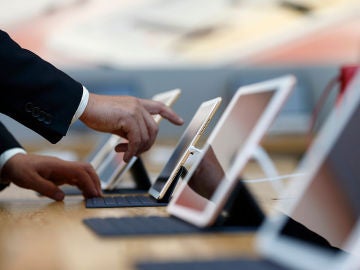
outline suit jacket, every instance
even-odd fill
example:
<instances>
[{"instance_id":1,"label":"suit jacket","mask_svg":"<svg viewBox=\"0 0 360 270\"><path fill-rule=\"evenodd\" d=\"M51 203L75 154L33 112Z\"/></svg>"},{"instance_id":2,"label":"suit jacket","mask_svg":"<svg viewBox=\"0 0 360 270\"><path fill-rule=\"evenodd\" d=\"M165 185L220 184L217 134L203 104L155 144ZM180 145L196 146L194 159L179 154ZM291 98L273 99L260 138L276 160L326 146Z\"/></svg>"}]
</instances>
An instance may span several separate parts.
<instances>
[{"instance_id":1,"label":"suit jacket","mask_svg":"<svg viewBox=\"0 0 360 270\"><path fill-rule=\"evenodd\" d=\"M71 78L61 71L28 50L22 48L10 38L8 34L0 30L0 112L7 115L33 130L51 142L56 143L65 135L70 125L73 116L78 108L82 95L82 85ZM11 140L9 141L1 135L0 142L11 146Z\"/></svg>"}]
</instances>

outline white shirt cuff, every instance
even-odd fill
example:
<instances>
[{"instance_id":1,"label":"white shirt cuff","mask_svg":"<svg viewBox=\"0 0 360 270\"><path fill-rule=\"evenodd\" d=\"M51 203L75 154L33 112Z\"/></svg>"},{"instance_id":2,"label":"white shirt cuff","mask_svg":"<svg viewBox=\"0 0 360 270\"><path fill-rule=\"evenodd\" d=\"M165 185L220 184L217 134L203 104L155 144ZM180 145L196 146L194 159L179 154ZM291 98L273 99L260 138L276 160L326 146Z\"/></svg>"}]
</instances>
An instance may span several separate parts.
<instances>
[{"instance_id":1,"label":"white shirt cuff","mask_svg":"<svg viewBox=\"0 0 360 270\"><path fill-rule=\"evenodd\" d=\"M82 98L78 107L78 108L73 117L71 123L72 124L81 116L85 109L88 103L89 97L89 92L83 85L83 91Z\"/></svg>"},{"instance_id":2,"label":"white shirt cuff","mask_svg":"<svg viewBox=\"0 0 360 270\"><path fill-rule=\"evenodd\" d=\"M19 153L26 154L26 151L24 149L20 148L13 148L3 152L0 156L0 174L1 176L1 171L6 162L15 155Z\"/></svg>"}]
</instances>

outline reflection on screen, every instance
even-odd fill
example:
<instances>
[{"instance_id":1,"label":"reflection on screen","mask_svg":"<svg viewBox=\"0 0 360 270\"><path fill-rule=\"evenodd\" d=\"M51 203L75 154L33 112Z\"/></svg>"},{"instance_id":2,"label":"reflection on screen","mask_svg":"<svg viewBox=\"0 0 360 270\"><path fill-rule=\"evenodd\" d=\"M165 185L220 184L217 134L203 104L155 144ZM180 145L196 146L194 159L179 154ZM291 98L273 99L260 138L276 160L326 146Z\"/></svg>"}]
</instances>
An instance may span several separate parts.
<instances>
[{"instance_id":1,"label":"reflection on screen","mask_svg":"<svg viewBox=\"0 0 360 270\"><path fill-rule=\"evenodd\" d=\"M200 107L195 114L179 141L168 161L158 177L152 187L154 189L158 192L160 192L167 181L171 175L172 172L187 150L191 145L191 143L200 129L205 120L209 117L211 111L213 110L214 104L211 103L211 105L201 106Z\"/></svg>"},{"instance_id":2,"label":"reflection on screen","mask_svg":"<svg viewBox=\"0 0 360 270\"><path fill-rule=\"evenodd\" d=\"M201 161L188 182L186 187L177 198L176 204L199 211L203 211L207 205L212 199L215 191L221 182L226 179L226 173L230 168L238 152L243 146L266 108L275 91L266 91L266 92L247 94L240 97L232 108L227 118L222 124L221 128L216 127L218 132L210 144Z\"/></svg>"},{"instance_id":3,"label":"reflection on screen","mask_svg":"<svg viewBox=\"0 0 360 270\"><path fill-rule=\"evenodd\" d=\"M360 148L358 147L360 135L360 107L353 114L351 118L325 158L318 170L313 177L312 181L292 213L291 218L322 237L333 246L342 249L345 242L352 231L360 215ZM287 230L283 229L283 233L290 235L304 241L311 241L311 239L303 237L291 230Z\"/></svg>"}]
</instances>

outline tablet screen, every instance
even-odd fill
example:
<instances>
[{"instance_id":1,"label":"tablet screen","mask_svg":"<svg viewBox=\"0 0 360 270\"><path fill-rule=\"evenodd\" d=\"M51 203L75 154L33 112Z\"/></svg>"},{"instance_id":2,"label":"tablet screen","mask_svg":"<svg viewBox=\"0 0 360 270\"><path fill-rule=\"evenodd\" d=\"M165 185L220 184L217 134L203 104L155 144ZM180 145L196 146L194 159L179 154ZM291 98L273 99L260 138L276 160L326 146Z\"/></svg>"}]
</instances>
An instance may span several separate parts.
<instances>
[{"instance_id":1,"label":"tablet screen","mask_svg":"<svg viewBox=\"0 0 360 270\"><path fill-rule=\"evenodd\" d=\"M309 184L293 210L291 212L290 216L281 232L286 235L300 240L327 247L335 251L346 249L345 244L355 227L360 217L360 163L359 165L360 155L359 141L360 135L360 107L358 107L346 125L321 162L321 164L313 175ZM294 229L294 221L302 225L306 228L324 238L331 245L328 246L321 241L314 241L319 238L312 238ZM335 247L340 249L332 249L330 246Z\"/></svg>"},{"instance_id":2,"label":"tablet screen","mask_svg":"<svg viewBox=\"0 0 360 270\"><path fill-rule=\"evenodd\" d=\"M97 171L100 179L101 179L101 184L103 189L113 188L110 186L115 174L116 174L118 170L120 170L126 166L126 164L123 160L123 157L124 153L122 152L119 153L112 149L112 150L107 156L103 163L100 166Z\"/></svg>"}]
</instances>

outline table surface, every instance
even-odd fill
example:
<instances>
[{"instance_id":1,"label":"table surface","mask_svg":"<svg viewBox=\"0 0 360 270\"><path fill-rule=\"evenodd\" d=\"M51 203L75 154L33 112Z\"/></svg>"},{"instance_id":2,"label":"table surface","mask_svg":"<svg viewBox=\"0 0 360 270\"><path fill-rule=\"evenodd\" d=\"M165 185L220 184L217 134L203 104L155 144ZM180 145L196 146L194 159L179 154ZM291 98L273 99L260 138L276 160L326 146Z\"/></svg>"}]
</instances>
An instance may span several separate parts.
<instances>
[{"instance_id":1,"label":"table surface","mask_svg":"<svg viewBox=\"0 0 360 270\"><path fill-rule=\"evenodd\" d=\"M92 217L109 217L158 215L167 216L166 207L150 208L94 209L86 209L82 196L69 196L62 202L55 202L49 199L40 197L32 191L19 188L13 185L0 193L0 269L77 269L135 269L135 262L153 260L157 261L166 260L181 259L188 260L197 259L224 258L240 256L256 256L253 233L240 233L176 236L115 238L105 239L99 237L82 224L82 219ZM261 183L250 187L266 211L270 210L277 198L273 188L269 187L269 183ZM297 163L295 158L282 156L275 157L277 167L281 174L292 173ZM261 177L261 172L255 163L251 162L243 173L247 179Z\"/></svg>"}]
</instances>

